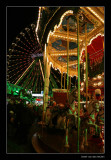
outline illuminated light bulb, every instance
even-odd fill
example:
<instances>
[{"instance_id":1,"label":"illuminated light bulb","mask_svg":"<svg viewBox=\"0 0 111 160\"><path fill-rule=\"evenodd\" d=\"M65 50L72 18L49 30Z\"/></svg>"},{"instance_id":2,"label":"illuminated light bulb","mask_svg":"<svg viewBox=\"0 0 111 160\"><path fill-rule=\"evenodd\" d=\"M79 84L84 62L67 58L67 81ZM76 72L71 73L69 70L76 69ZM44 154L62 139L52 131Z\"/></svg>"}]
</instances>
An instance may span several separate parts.
<instances>
[{"instance_id":1,"label":"illuminated light bulb","mask_svg":"<svg viewBox=\"0 0 111 160\"><path fill-rule=\"evenodd\" d=\"M98 83L94 83L94 86L98 85L96 84Z\"/></svg>"},{"instance_id":2,"label":"illuminated light bulb","mask_svg":"<svg viewBox=\"0 0 111 160\"><path fill-rule=\"evenodd\" d=\"M90 41L87 46L91 45L92 41L98 37L99 36L103 36L105 35L100 33L98 34L92 38L91 37ZM80 55L80 60L82 55L82 54L85 49L86 48L82 48ZM85 45L84 43L83 45Z\"/></svg>"},{"instance_id":3,"label":"illuminated light bulb","mask_svg":"<svg viewBox=\"0 0 111 160\"><path fill-rule=\"evenodd\" d=\"M31 27L35 27L35 24L31 24Z\"/></svg>"},{"instance_id":4,"label":"illuminated light bulb","mask_svg":"<svg viewBox=\"0 0 111 160\"><path fill-rule=\"evenodd\" d=\"M103 36L105 35L100 33L98 34L90 40L90 41L87 46L91 45L92 41L98 37L99 36Z\"/></svg>"},{"instance_id":5,"label":"illuminated light bulb","mask_svg":"<svg viewBox=\"0 0 111 160\"><path fill-rule=\"evenodd\" d=\"M99 75L96 77L99 79L101 79L101 76Z\"/></svg>"},{"instance_id":6,"label":"illuminated light bulb","mask_svg":"<svg viewBox=\"0 0 111 160\"><path fill-rule=\"evenodd\" d=\"M98 85L101 85L103 83L99 82Z\"/></svg>"},{"instance_id":7,"label":"illuminated light bulb","mask_svg":"<svg viewBox=\"0 0 111 160\"><path fill-rule=\"evenodd\" d=\"M71 10L66 11L62 16L61 16L59 25L56 27L59 28L62 23L64 17L68 14L73 14L73 11Z\"/></svg>"},{"instance_id":8,"label":"illuminated light bulb","mask_svg":"<svg viewBox=\"0 0 111 160\"><path fill-rule=\"evenodd\" d=\"M20 38L16 37L16 40L19 41L20 41Z\"/></svg>"},{"instance_id":9,"label":"illuminated light bulb","mask_svg":"<svg viewBox=\"0 0 111 160\"><path fill-rule=\"evenodd\" d=\"M95 11L90 8L92 7L86 7L93 13L94 13L95 16L98 17L99 20L103 23L104 23L104 21Z\"/></svg>"}]
</instances>

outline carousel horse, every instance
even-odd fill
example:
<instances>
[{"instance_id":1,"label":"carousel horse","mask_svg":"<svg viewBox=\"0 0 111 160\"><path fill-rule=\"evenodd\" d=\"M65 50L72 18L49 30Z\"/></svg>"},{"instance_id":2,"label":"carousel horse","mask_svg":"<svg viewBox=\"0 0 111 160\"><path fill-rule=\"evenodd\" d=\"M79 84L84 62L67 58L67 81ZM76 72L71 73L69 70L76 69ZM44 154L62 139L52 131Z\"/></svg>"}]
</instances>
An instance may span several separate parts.
<instances>
[{"instance_id":1,"label":"carousel horse","mask_svg":"<svg viewBox=\"0 0 111 160\"><path fill-rule=\"evenodd\" d=\"M54 105L52 106L47 107L46 112L46 124L50 127L54 127L60 129L65 129L66 127L66 120L67 118L70 119L70 122L69 125L71 129L73 127L75 123L75 119L74 115L69 114L68 112L69 108L68 109L67 104L65 105L61 103L57 105L54 101Z\"/></svg>"},{"instance_id":2,"label":"carousel horse","mask_svg":"<svg viewBox=\"0 0 111 160\"><path fill-rule=\"evenodd\" d=\"M92 99L89 104L87 110L89 119L88 124L89 129L90 127L90 132L92 129L92 133L99 136L100 132L98 132L100 127L99 127L98 123L98 119L100 111L100 106L99 102L101 94L101 90L100 89L96 89L95 92L95 99Z\"/></svg>"}]
</instances>

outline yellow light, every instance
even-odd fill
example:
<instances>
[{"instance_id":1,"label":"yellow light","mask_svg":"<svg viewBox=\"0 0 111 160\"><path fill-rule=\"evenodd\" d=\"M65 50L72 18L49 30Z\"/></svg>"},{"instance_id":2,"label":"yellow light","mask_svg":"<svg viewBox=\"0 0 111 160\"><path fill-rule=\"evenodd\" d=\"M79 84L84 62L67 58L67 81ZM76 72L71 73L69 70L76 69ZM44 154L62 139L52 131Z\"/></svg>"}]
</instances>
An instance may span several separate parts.
<instances>
[{"instance_id":1,"label":"yellow light","mask_svg":"<svg viewBox=\"0 0 111 160\"><path fill-rule=\"evenodd\" d=\"M103 24L104 22L104 21L95 11L90 8L92 7L86 7L99 19Z\"/></svg>"},{"instance_id":2,"label":"yellow light","mask_svg":"<svg viewBox=\"0 0 111 160\"><path fill-rule=\"evenodd\" d=\"M53 37L57 37L60 38L67 39L67 36L54 35L53 36L54 33L55 32L52 33ZM78 40L75 38L70 38L69 36L69 40ZM83 41L81 40L80 40L81 42Z\"/></svg>"},{"instance_id":3,"label":"yellow light","mask_svg":"<svg viewBox=\"0 0 111 160\"><path fill-rule=\"evenodd\" d=\"M67 55L67 53L63 53L59 52L58 54L54 53L50 55L52 56L56 56L63 55ZM77 53L69 53L69 55L73 55L77 56Z\"/></svg>"},{"instance_id":4,"label":"yellow light","mask_svg":"<svg viewBox=\"0 0 111 160\"><path fill-rule=\"evenodd\" d=\"M53 63L51 62L50 61L50 66L54 67L53 66Z\"/></svg>"},{"instance_id":5,"label":"yellow light","mask_svg":"<svg viewBox=\"0 0 111 160\"><path fill-rule=\"evenodd\" d=\"M64 17L68 14L73 14L73 11L71 10L66 11L62 16L61 16L59 25L56 27L59 28L62 22Z\"/></svg>"},{"instance_id":6,"label":"yellow light","mask_svg":"<svg viewBox=\"0 0 111 160\"><path fill-rule=\"evenodd\" d=\"M39 12L38 16L37 25L35 30L38 42L39 42L39 39L37 34L39 25L40 17L41 11L41 7L39 7Z\"/></svg>"},{"instance_id":7,"label":"yellow light","mask_svg":"<svg viewBox=\"0 0 111 160\"><path fill-rule=\"evenodd\" d=\"M93 40L99 36L103 36L105 35L100 33L98 34L94 37L92 38L88 44L88 46L91 44Z\"/></svg>"},{"instance_id":8,"label":"yellow light","mask_svg":"<svg viewBox=\"0 0 111 160\"><path fill-rule=\"evenodd\" d=\"M43 7L41 8L45 10L45 7Z\"/></svg>"},{"instance_id":9,"label":"yellow light","mask_svg":"<svg viewBox=\"0 0 111 160\"><path fill-rule=\"evenodd\" d=\"M94 86L97 86L97 83L94 83Z\"/></svg>"},{"instance_id":10,"label":"yellow light","mask_svg":"<svg viewBox=\"0 0 111 160\"><path fill-rule=\"evenodd\" d=\"M84 74L84 81L86 81L86 74Z\"/></svg>"},{"instance_id":11,"label":"yellow light","mask_svg":"<svg viewBox=\"0 0 111 160\"><path fill-rule=\"evenodd\" d=\"M37 33L39 25L40 17L41 11L41 7L39 7L39 11L37 23L36 32Z\"/></svg>"},{"instance_id":12,"label":"yellow light","mask_svg":"<svg viewBox=\"0 0 111 160\"><path fill-rule=\"evenodd\" d=\"M87 46L91 45L92 41L99 36L103 36L105 35L100 33L98 34L92 38L91 37L90 41ZM80 55L80 61L81 59L82 53L85 49L86 48L82 48Z\"/></svg>"},{"instance_id":13,"label":"yellow light","mask_svg":"<svg viewBox=\"0 0 111 160\"><path fill-rule=\"evenodd\" d=\"M80 53L80 59L81 61L82 54L85 49L85 47L83 47Z\"/></svg>"},{"instance_id":14,"label":"yellow light","mask_svg":"<svg viewBox=\"0 0 111 160\"><path fill-rule=\"evenodd\" d=\"M84 62L84 71L86 68L86 62Z\"/></svg>"},{"instance_id":15,"label":"yellow light","mask_svg":"<svg viewBox=\"0 0 111 160\"><path fill-rule=\"evenodd\" d=\"M99 82L98 85L101 85L103 83Z\"/></svg>"},{"instance_id":16,"label":"yellow light","mask_svg":"<svg viewBox=\"0 0 111 160\"><path fill-rule=\"evenodd\" d=\"M40 58L39 60L40 67L42 74L43 80L44 82L44 76L42 68Z\"/></svg>"},{"instance_id":17,"label":"yellow light","mask_svg":"<svg viewBox=\"0 0 111 160\"><path fill-rule=\"evenodd\" d=\"M48 56L47 58L47 62L49 62Z\"/></svg>"},{"instance_id":18,"label":"yellow light","mask_svg":"<svg viewBox=\"0 0 111 160\"><path fill-rule=\"evenodd\" d=\"M18 84L16 83L20 80L19 79L23 77L23 76L29 68L30 66L31 68L31 65L36 61L34 60L29 66L23 73L20 77L16 82L15 84Z\"/></svg>"},{"instance_id":19,"label":"yellow light","mask_svg":"<svg viewBox=\"0 0 111 160\"><path fill-rule=\"evenodd\" d=\"M99 74L97 78L100 79L101 79L101 76Z\"/></svg>"},{"instance_id":20,"label":"yellow light","mask_svg":"<svg viewBox=\"0 0 111 160\"><path fill-rule=\"evenodd\" d=\"M57 25L54 26L54 31L52 33L51 29L48 35L47 42L48 43L50 35L54 35L52 36L57 37L67 39L67 36L63 36L55 35L54 34L57 28L58 29L62 23L64 17L68 14L73 14L73 11L71 10L66 11L62 16L61 15L60 21L57 27ZM71 40L78 40L75 38L68 38ZM80 41L82 41L81 39Z\"/></svg>"}]
</instances>

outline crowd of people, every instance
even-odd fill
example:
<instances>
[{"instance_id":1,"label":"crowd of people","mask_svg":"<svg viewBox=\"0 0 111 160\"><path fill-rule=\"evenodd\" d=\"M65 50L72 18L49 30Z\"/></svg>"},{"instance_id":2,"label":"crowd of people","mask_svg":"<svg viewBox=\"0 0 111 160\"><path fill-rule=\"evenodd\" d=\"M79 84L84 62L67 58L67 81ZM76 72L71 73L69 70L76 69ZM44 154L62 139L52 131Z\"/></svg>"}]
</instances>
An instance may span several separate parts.
<instances>
[{"instance_id":1,"label":"crowd of people","mask_svg":"<svg viewBox=\"0 0 111 160\"><path fill-rule=\"evenodd\" d=\"M29 104L31 103L27 104L23 102L25 101L21 100L18 102L17 103L15 99L10 99L7 105L7 136L9 137L16 138L18 141L19 142L25 143L27 140L30 129L33 124L39 121L41 121L42 117L42 106L37 106L34 104Z\"/></svg>"}]
</instances>

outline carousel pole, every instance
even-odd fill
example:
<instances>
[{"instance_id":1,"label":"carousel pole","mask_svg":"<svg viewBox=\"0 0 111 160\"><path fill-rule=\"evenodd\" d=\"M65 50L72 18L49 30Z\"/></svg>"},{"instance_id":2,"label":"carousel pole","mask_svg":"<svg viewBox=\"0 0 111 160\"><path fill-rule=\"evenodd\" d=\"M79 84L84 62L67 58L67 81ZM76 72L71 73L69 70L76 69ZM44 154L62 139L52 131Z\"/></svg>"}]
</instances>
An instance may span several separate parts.
<instances>
[{"instance_id":1,"label":"carousel pole","mask_svg":"<svg viewBox=\"0 0 111 160\"><path fill-rule=\"evenodd\" d=\"M44 79L44 90L43 103L43 107L42 120L42 137L43 135L43 128L44 116L44 112L45 104L45 100L46 96L45 98L46 90L46 79L47 65L47 56L46 45L45 43L45 48L44 61L44 70L45 74Z\"/></svg>"},{"instance_id":2,"label":"carousel pole","mask_svg":"<svg viewBox=\"0 0 111 160\"><path fill-rule=\"evenodd\" d=\"M87 23L85 23L85 48L86 62L86 109L88 105L87 100L88 102L88 64L87 51Z\"/></svg>"},{"instance_id":3,"label":"carousel pole","mask_svg":"<svg viewBox=\"0 0 111 160\"><path fill-rule=\"evenodd\" d=\"M78 135L77 148L77 152L79 152L79 134L80 120L80 70L79 57L79 16L77 13L77 42L78 46L77 50L78 58Z\"/></svg>"},{"instance_id":4,"label":"carousel pole","mask_svg":"<svg viewBox=\"0 0 111 160\"><path fill-rule=\"evenodd\" d=\"M45 97L44 101L45 99L44 104L44 110L46 113L46 109L48 105L48 98L49 86L49 82L50 72L50 68L51 66L47 57L48 54L47 54L49 50L48 51L48 47L47 46L46 53L46 58L45 71L45 92L44 97Z\"/></svg>"},{"instance_id":5,"label":"carousel pole","mask_svg":"<svg viewBox=\"0 0 111 160\"><path fill-rule=\"evenodd\" d=\"M62 79L63 75L62 72L62 68L61 71L61 90L62 88Z\"/></svg>"},{"instance_id":6,"label":"carousel pole","mask_svg":"<svg viewBox=\"0 0 111 160\"><path fill-rule=\"evenodd\" d=\"M44 90L43 103L43 114L42 119L44 122L44 114L45 104L45 100L46 96L45 98L46 90L46 79L47 65L47 56L46 45L45 43L45 48L44 61L44 70L45 74L44 79Z\"/></svg>"},{"instance_id":7,"label":"carousel pole","mask_svg":"<svg viewBox=\"0 0 111 160\"><path fill-rule=\"evenodd\" d=\"M71 74L70 76L70 90L71 88Z\"/></svg>"},{"instance_id":8,"label":"carousel pole","mask_svg":"<svg viewBox=\"0 0 111 160\"><path fill-rule=\"evenodd\" d=\"M68 133L68 129L69 119L66 119L66 131L65 144L66 151L67 153L69 147L68 136L69 138Z\"/></svg>"},{"instance_id":9,"label":"carousel pole","mask_svg":"<svg viewBox=\"0 0 111 160\"><path fill-rule=\"evenodd\" d=\"M64 73L64 90L65 88L65 83L66 77L66 73Z\"/></svg>"},{"instance_id":10,"label":"carousel pole","mask_svg":"<svg viewBox=\"0 0 111 160\"><path fill-rule=\"evenodd\" d=\"M67 20L67 98L68 100L68 96L69 84L69 17Z\"/></svg>"},{"instance_id":11,"label":"carousel pole","mask_svg":"<svg viewBox=\"0 0 111 160\"><path fill-rule=\"evenodd\" d=\"M50 65L48 63L47 56L48 48L47 48L45 43L45 47L44 60L44 70L45 74L44 83L44 90L43 103L43 107L42 122L42 136L43 134L43 124L45 120L45 114L48 103L48 97L49 85L49 81L50 69Z\"/></svg>"}]
</instances>

